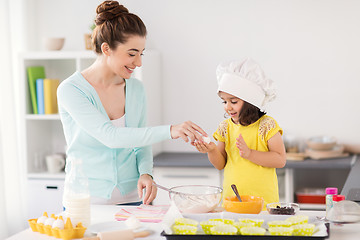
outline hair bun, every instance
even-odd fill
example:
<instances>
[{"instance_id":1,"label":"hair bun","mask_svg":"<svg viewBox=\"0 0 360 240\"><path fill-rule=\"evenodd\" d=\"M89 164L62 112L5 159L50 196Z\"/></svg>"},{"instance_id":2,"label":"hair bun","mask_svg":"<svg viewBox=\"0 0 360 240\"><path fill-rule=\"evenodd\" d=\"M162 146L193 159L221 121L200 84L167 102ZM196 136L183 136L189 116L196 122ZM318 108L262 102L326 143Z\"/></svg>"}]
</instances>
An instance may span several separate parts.
<instances>
[{"instance_id":1,"label":"hair bun","mask_svg":"<svg viewBox=\"0 0 360 240\"><path fill-rule=\"evenodd\" d=\"M106 21L109 21L115 18L124 13L129 13L128 9L124 6L119 4L119 2L115 1L105 1L99 5L96 10L97 15L95 20L95 24L98 25L100 25Z\"/></svg>"}]
</instances>

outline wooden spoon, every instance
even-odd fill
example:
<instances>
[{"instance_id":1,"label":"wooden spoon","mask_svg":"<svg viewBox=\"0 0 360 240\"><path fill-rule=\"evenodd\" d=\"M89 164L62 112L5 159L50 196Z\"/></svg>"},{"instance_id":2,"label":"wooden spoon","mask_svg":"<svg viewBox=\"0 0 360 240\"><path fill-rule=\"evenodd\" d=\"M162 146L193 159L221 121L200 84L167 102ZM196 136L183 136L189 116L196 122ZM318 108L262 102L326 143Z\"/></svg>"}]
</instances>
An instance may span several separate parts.
<instances>
[{"instance_id":1,"label":"wooden spoon","mask_svg":"<svg viewBox=\"0 0 360 240\"><path fill-rule=\"evenodd\" d=\"M231 187L237 197L240 203L241 202L242 202L241 198L238 192L237 188L235 184L232 184Z\"/></svg>"}]
</instances>

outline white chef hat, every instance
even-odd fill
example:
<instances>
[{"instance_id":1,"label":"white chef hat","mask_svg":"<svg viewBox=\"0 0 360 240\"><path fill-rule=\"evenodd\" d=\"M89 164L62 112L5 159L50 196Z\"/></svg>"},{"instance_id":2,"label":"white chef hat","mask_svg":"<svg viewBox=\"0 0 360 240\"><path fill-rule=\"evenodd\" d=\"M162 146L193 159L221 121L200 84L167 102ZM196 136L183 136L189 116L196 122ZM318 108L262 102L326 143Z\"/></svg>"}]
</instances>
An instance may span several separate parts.
<instances>
[{"instance_id":1,"label":"white chef hat","mask_svg":"<svg viewBox=\"0 0 360 240\"><path fill-rule=\"evenodd\" d=\"M216 72L218 84L218 92L222 91L235 96L257 107L264 112L265 109L265 105L269 102L275 99L276 95L274 85L272 80L266 77L263 71L259 65L253 60L248 58L247 58L242 61L233 61L227 64L220 64L217 68Z\"/></svg>"}]
</instances>

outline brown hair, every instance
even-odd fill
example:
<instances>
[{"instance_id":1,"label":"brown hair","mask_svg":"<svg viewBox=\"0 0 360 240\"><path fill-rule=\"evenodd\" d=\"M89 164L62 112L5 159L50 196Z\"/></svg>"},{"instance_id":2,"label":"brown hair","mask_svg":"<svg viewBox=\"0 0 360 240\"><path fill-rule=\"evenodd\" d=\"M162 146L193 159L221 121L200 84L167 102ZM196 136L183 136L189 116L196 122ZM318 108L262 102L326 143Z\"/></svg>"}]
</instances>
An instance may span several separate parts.
<instances>
[{"instance_id":1,"label":"brown hair","mask_svg":"<svg viewBox=\"0 0 360 240\"><path fill-rule=\"evenodd\" d=\"M266 114L266 112L262 112L259 108L245 101L244 102L244 103L239 114L239 123L244 126L247 126L255 122L262 117L262 116Z\"/></svg>"},{"instance_id":2,"label":"brown hair","mask_svg":"<svg viewBox=\"0 0 360 240\"><path fill-rule=\"evenodd\" d=\"M101 54L101 44L105 42L109 44L110 49L115 49L119 43L125 43L129 37L134 35L139 36L146 37L147 31L145 25L141 19L137 15L130 13L126 7L120 4L116 1L105 1L99 5L96 10L97 15L95 21L96 26L92 34L92 47L96 53Z\"/></svg>"}]
</instances>

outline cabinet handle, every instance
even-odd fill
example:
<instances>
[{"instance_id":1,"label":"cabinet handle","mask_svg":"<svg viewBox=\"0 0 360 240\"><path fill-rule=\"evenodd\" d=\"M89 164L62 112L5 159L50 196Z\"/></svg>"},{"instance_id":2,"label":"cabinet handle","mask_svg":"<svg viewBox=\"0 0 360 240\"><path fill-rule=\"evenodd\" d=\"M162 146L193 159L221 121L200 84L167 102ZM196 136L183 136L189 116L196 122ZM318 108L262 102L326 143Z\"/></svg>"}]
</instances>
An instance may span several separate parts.
<instances>
[{"instance_id":1,"label":"cabinet handle","mask_svg":"<svg viewBox=\"0 0 360 240\"><path fill-rule=\"evenodd\" d=\"M209 178L209 176L205 175L163 175L163 177L168 178Z\"/></svg>"},{"instance_id":2,"label":"cabinet handle","mask_svg":"<svg viewBox=\"0 0 360 240\"><path fill-rule=\"evenodd\" d=\"M46 189L58 189L58 187L56 186L46 186Z\"/></svg>"}]
</instances>

